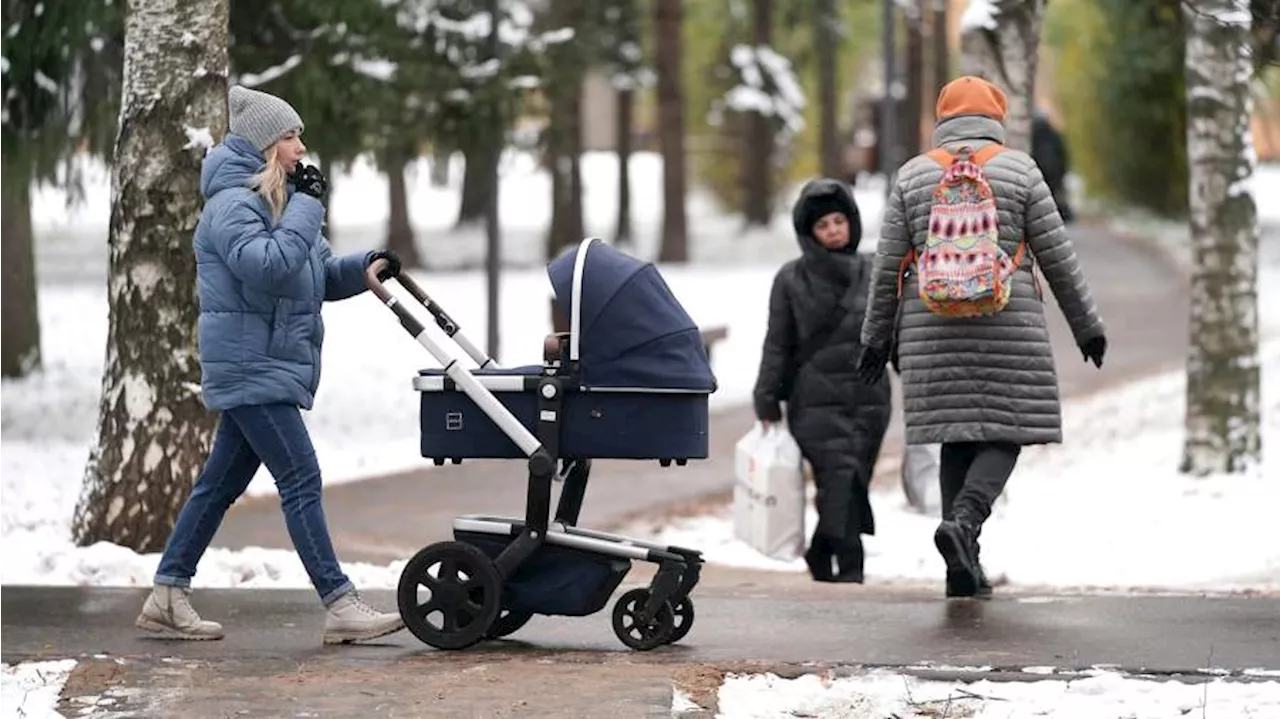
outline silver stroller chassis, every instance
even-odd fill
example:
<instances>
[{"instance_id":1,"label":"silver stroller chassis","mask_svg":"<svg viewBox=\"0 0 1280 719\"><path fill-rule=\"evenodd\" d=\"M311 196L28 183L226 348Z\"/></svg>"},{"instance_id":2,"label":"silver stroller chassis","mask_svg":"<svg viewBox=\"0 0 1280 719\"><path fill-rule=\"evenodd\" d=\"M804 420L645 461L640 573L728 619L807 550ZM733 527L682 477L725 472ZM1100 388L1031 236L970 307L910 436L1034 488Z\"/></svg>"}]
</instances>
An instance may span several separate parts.
<instances>
[{"instance_id":1,"label":"silver stroller chassis","mask_svg":"<svg viewBox=\"0 0 1280 719\"><path fill-rule=\"evenodd\" d=\"M386 259L372 262L366 272L366 285L397 317L402 327L434 357L457 389L463 391L527 456L528 477L525 519L467 514L454 520L454 530L510 538L507 545L493 560L474 545L461 541L442 541L424 547L409 560L401 574L397 594L399 611L409 630L424 643L442 649L459 649L516 632L533 616L502 607L503 583L546 544L610 557L655 563L659 566L649 586L624 592L613 605L614 634L628 647L644 651L681 640L691 628L695 614L689 594L698 581L702 562L701 552L576 527L591 468L591 459L562 459L558 453L560 406L565 392L577 391L578 323L574 321L562 359L545 361L540 377L476 376L429 334L428 328L383 284L392 277L431 314L437 327L483 369L498 368L498 364L464 336L456 322L406 273L391 274ZM536 431L531 433L492 393L512 390L513 380L537 392L538 412ZM587 239L579 249L574 295L580 292L581 263L592 240ZM564 483L553 518L551 514L552 484L556 479ZM429 600L420 598L424 588L431 594ZM575 320L579 302L572 303Z\"/></svg>"}]
</instances>

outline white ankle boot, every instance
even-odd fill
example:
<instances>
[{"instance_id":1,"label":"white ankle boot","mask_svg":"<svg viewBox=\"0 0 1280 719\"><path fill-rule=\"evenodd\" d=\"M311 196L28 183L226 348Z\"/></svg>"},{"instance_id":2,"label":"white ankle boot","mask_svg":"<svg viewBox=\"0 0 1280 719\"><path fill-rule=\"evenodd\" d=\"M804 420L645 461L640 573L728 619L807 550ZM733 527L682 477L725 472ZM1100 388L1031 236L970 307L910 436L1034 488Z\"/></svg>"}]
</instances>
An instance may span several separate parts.
<instances>
[{"instance_id":1,"label":"white ankle boot","mask_svg":"<svg viewBox=\"0 0 1280 719\"><path fill-rule=\"evenodd\" d=\"M222 626L217 622L202 620L190 603L189 596L191 592L190 588L156 585L148 597L135 623L138 628L171 638L190 640L211 640L220 639L224 636Z\"/></svg>"},{"instance_id":2,"label":"white ankle boot","mask_svg":"<svg viewBox=\"0 0 1280 719\"><path fill-rule=\"evenodd\" d=\"M376 638L396 632L404 628L403 620L398 613L381 613L363 601L354 589L345 594L328 607L323 641L327 644L343 643Z\"/></svg>"}]
</instances>

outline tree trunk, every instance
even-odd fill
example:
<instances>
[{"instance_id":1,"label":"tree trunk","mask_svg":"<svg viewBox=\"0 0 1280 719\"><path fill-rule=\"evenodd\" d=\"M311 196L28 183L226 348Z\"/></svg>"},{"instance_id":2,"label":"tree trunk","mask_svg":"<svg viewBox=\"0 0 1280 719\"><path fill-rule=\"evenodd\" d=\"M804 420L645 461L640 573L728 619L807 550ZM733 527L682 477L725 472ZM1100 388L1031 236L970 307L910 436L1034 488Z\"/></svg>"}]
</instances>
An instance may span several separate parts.
<instances>
[{"instance_id":1,"label":"tree trunk","mask_svg":"<svg viewBox=\"0 0 1280 719\"><path fill-rule=\"evenodd\" d=\"M635 94L629 87L617 90L616 146L618 169L618 211L615 232L615 243L620 246L630 245L633 241L633 231L631 211L631 187L629 173L629 163L631 157Z\"/></svg>"},{"instance_id":2,"label":"tree trunk","mask_svg":"<svg viewBox=\"0 0 1280 719\"><path fill-rule=\"evenodd\" d=\"M585 236L582 200L581 165L582 140L581 133L582 82L580 77L562 88L553 101L553 116L549 157L552 186L552 214L548 245L548 259L555 257L564 249L578 245Z\"/></svg>"},{"instance_id":3,"label":"tree trunk","mask_svg":"<svg viewBox=\"0 0 1280 719\"><path fill-rule=\"evenodd\" d=\"M488 147L489 141L485 138L476 138L464 151L465 160L461 200L456 226L477 225L485 220L485 213L491 188L491 171L490 166L493 161L492 148ZM447 165L448 160L446 156L436 160L435 165Z\"/></svg>"},{"instance_id":4,"label":"tree trunk","mask_svg":"<svg viewBox=\"0 0 1280 719\"><path fill-rule=\"evenodd\" d=\"M663 221L659 260L668 263L688 262L687 218L685 202L686 196L685 134L682 43L682 0L654 0L654 19L657 51L655 57L657 80L659 141L663 164Z\"/></svg>"},{"instance_id":5,"label":"tree trunk","mask_svg":"<svg viewBox=\"0 0 1280 719\"><path fill-rule=\"evenodd\" d=\"M772 125L773 119L758 112L747 112L747 131L744 136L742 176L742 212L746 226L767 226L772 218L773 152L775 143ZM752 0L753 40L756 47L769 46L771 42L772 16L772 0Z\"/></svg>"},{"instance_id":6,"label":"tree trunk","mask_svg":"<svg viewBox=\"0 0 1280 719\"><path fill-rule=\"evenodd\" d=\"M925 55L923 0L917 1L904 7L906 43L905 51L906 57L905 77L906 85L902 146L904 160L921 153L921 123L924 103Z\"/></svg>"},{"instance_id":7,"label":"tree trunk","mask_svg":"<svg viewBox=\"0 0 1280 719\"><path fill-rule=\"evenodd\" d=\"M834 0L814 0L813 39L818 75L819 123L819 163L821 175L830 178L840 177L843 173L837 116L837 54L839 42L839 19Z\"/></svg>"},{"instance_id":8,"label":"tree trunk","mask_svg":"<svg viewBox=\"0 0 1280 719\"><path fill-rule=\"evenodd\" d=\"M932 34L933 48L932 52L933 66L933 97L936 98L950 78L950 49L949 45L947 12L948 0L933 0L932 25Z\"/></svg>"},{"instance_id":9,"label":"tree trunk","mask_svg":"<svg viewBox=\"0 0 1280 719\"><path fill-rule=\"evenodd\" d=\"M1190 171L1190 226L1194 263L1191 290L1190 345L1187 367L1186 437L1181 470L1187 474L1242 473L1259 468L1261 460L1259 339L1257 286L1258 228L1255 201L1247 187L1253 173L1254 153L1249 128L1251 109L1249 90L1252 68L1249 52L1250 16L1246 0L1199 0L1187 14L1186 78L1188 102L1187 152Z\"/></svg>"},{"instance_id":10,"label":"tree trunk","mask_svg":"<svg viewBox=\"0 0 1280 719\"><path fill-rule=\"evenodd\" d=\"M330 219L329 211L333 194L333 189L336 183L333 172L334 168L334 163L325 156L321 156L319 163L319 168L321 172L328 181L329 191L325 195L322 201L325 211L325 218L322 225L325 236L332 242L335 235Z\"/></svg>"},{"instance_id":11,"label":"tree trunk","mask_svg":"<svg viewBox=\"0 0 1280 719\"><path fill-rule=\"evenodd\" d=\"M995 8L993 23L979 24L969 13L964 17L961 38L961 72L966 75L976 75L996 84L1007 94L1008 108L1005 123L1008 147L1029 152L1038 49L1044 10L1047 0L989 0Z\"/></svg>"},{"instance_id":12,"label":"tree trunk","mask_svg":"<svg viewBox=\"0 0 1280 719\"><path fill-rule=\"evenodd\" d=\"M0 373L5 377L22 377L39 368L41 364L40 337L29 185L24 179L7 180L0 190L2 206L3 241L0 245L0 272L3 278L1 303L3 306L0 351ZM7 172L3 175L8 179L12 174Z\"/></svg>"},{"instance_id":13,"label":"tree trunk","mask_svg":"<svg viewBox=\"0 0 1280 719\"><path fill-rule=\"evenodd\" d=\"M450 178L450 169L451 153L447 148L436 146L433 150L430 165L429 181L432 188L446 188ZM464 183L464 194L466 192Z\"/></svg>"},{"instance_id":14,"label":"tree trunk","mask_svg":"<svg viewBox=\"0 0 1280 719\"><path fill-rule=\"evenodd\" d=\"M160 552L208 452L216 417L203 406L198 390L201 378L196 329L198 310L191 239L201 211L199 181L205 146L188 140L189 128L205 128L219 138L226 128L228 3L224 0L130 0L125 21L125 55L122 106L113 163L108 282L109 324L96 440L86 467L84 486L72 520L72 535L79 546L107 540L141 552Z\"/></svg>"},{"instance_id":15,"label":"tree trunk","mask_svg":"<svg viewBox=\"0 0 1280 719\"><path fill-rule=\"evenodd\" d=\"M405 177L408 162L404 154L396 152L386 164L387 169L389 196L389 214L386 243L386 248L397 255L405 268L422 268L423 264L417 248L414 233L408 213L407 192Z\"/></svg>"}]
</instances>

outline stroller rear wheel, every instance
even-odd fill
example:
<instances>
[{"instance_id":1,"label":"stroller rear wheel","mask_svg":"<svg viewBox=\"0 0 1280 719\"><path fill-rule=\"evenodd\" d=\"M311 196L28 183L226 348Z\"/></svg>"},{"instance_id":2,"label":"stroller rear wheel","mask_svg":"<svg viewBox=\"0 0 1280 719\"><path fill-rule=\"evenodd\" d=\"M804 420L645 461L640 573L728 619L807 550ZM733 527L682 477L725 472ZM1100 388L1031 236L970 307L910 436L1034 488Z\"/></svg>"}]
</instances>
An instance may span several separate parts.
<instances>
[{"instance_id":1,"label":"stroller rear wheel","mask_svg":"<svg viewBox=\"0 0 1280 719\"><path fill-rule=\"evenodd\" d=\"M400 577L397 596L399 610L407 628L420 640L431 646L442 649L462 649L483 639L499 615L502 581L493 562L478 548L462 542L447 541L433 544L422 549L407 563Z\"/></svg>"},{"instance_id":2,"label":"stroller rear wheel","mask_svg":"<svg viewBox=\"0 0 1280 719\"><path fill-rule=\"evenodd\" d=\"M652 618L643 621L639 616L650 596L650 590L646 588L637 588L624 593L615 604L612 617L615 634L628 647L643 651L650 650L670 641L675 627L672 609L669 602L664 602Z\"/></svg>"},{"instance_id":3,"label":"stroller rear wheel","mask_svg":"<svg viewBox=\"0 0 1280 719\"><path fill-rule=\"evenodd\" d=\"M486 634L487 639L496 639L505 637L519 630L532 618L533 614L529 612L519 612L506 609L502 609Z\"/></svg>"}]
</instances>

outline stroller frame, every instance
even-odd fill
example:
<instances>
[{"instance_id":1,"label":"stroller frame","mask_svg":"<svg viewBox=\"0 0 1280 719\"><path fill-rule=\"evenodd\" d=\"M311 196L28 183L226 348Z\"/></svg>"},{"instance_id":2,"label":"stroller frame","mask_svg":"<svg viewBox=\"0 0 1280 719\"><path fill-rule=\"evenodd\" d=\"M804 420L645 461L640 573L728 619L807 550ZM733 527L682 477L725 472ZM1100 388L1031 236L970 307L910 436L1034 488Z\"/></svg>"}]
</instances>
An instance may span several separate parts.
<instances>
[{"instance_id":1,"label":"stroller frame","mask_svg":"<svg viewBox=\"0 0 1280 719\"><path fill-rule=\"evenodd\" d=\"M525 515L523 519L479 514L458 516L453 523L454 533L477 533L510 541L494 558L466 541L443 541L424 547L404 566L398 589L398 606L407 628L423 642L441 649L462 649L482 640L503 637L521 628L534 614L502 607L503 584L545 547L561 547L624 561L626 568L604 587L611 594L635 559L659 565L649 587L627 591L616 601L612 615L615 634L629 648L646 650L682 639L691 627L695 616L690 593L698 581L703 560L700 551L655 543L577 526L591 467L591 459L562 459L559 454L560 411L564 395L580 390L578 384L581 278L587 251L596 238L586 238L579 247L574 274L570 332L555 334L558 351L545 353L540 376L476 376L430 334L428 328L386 288L385 281L393 278L430 313L437 327L483 369L501 368L462 333L459 325L406 272L392 274L387 260L374 260L366 270L366 285L397 317L402 327L444 367L444 377L415 377L415 390L432 381L463 392L525 453L528 472ZM494 392L531 390L537 391L538 420L533 433L495 397ZM551 513L552 481L564 483L553 517ZM433 596L424 606L418 599L418 587L427 585ZM432 626L426 618L438 611L443 615L442 627Z\"/></svg>"}]
</instances>

